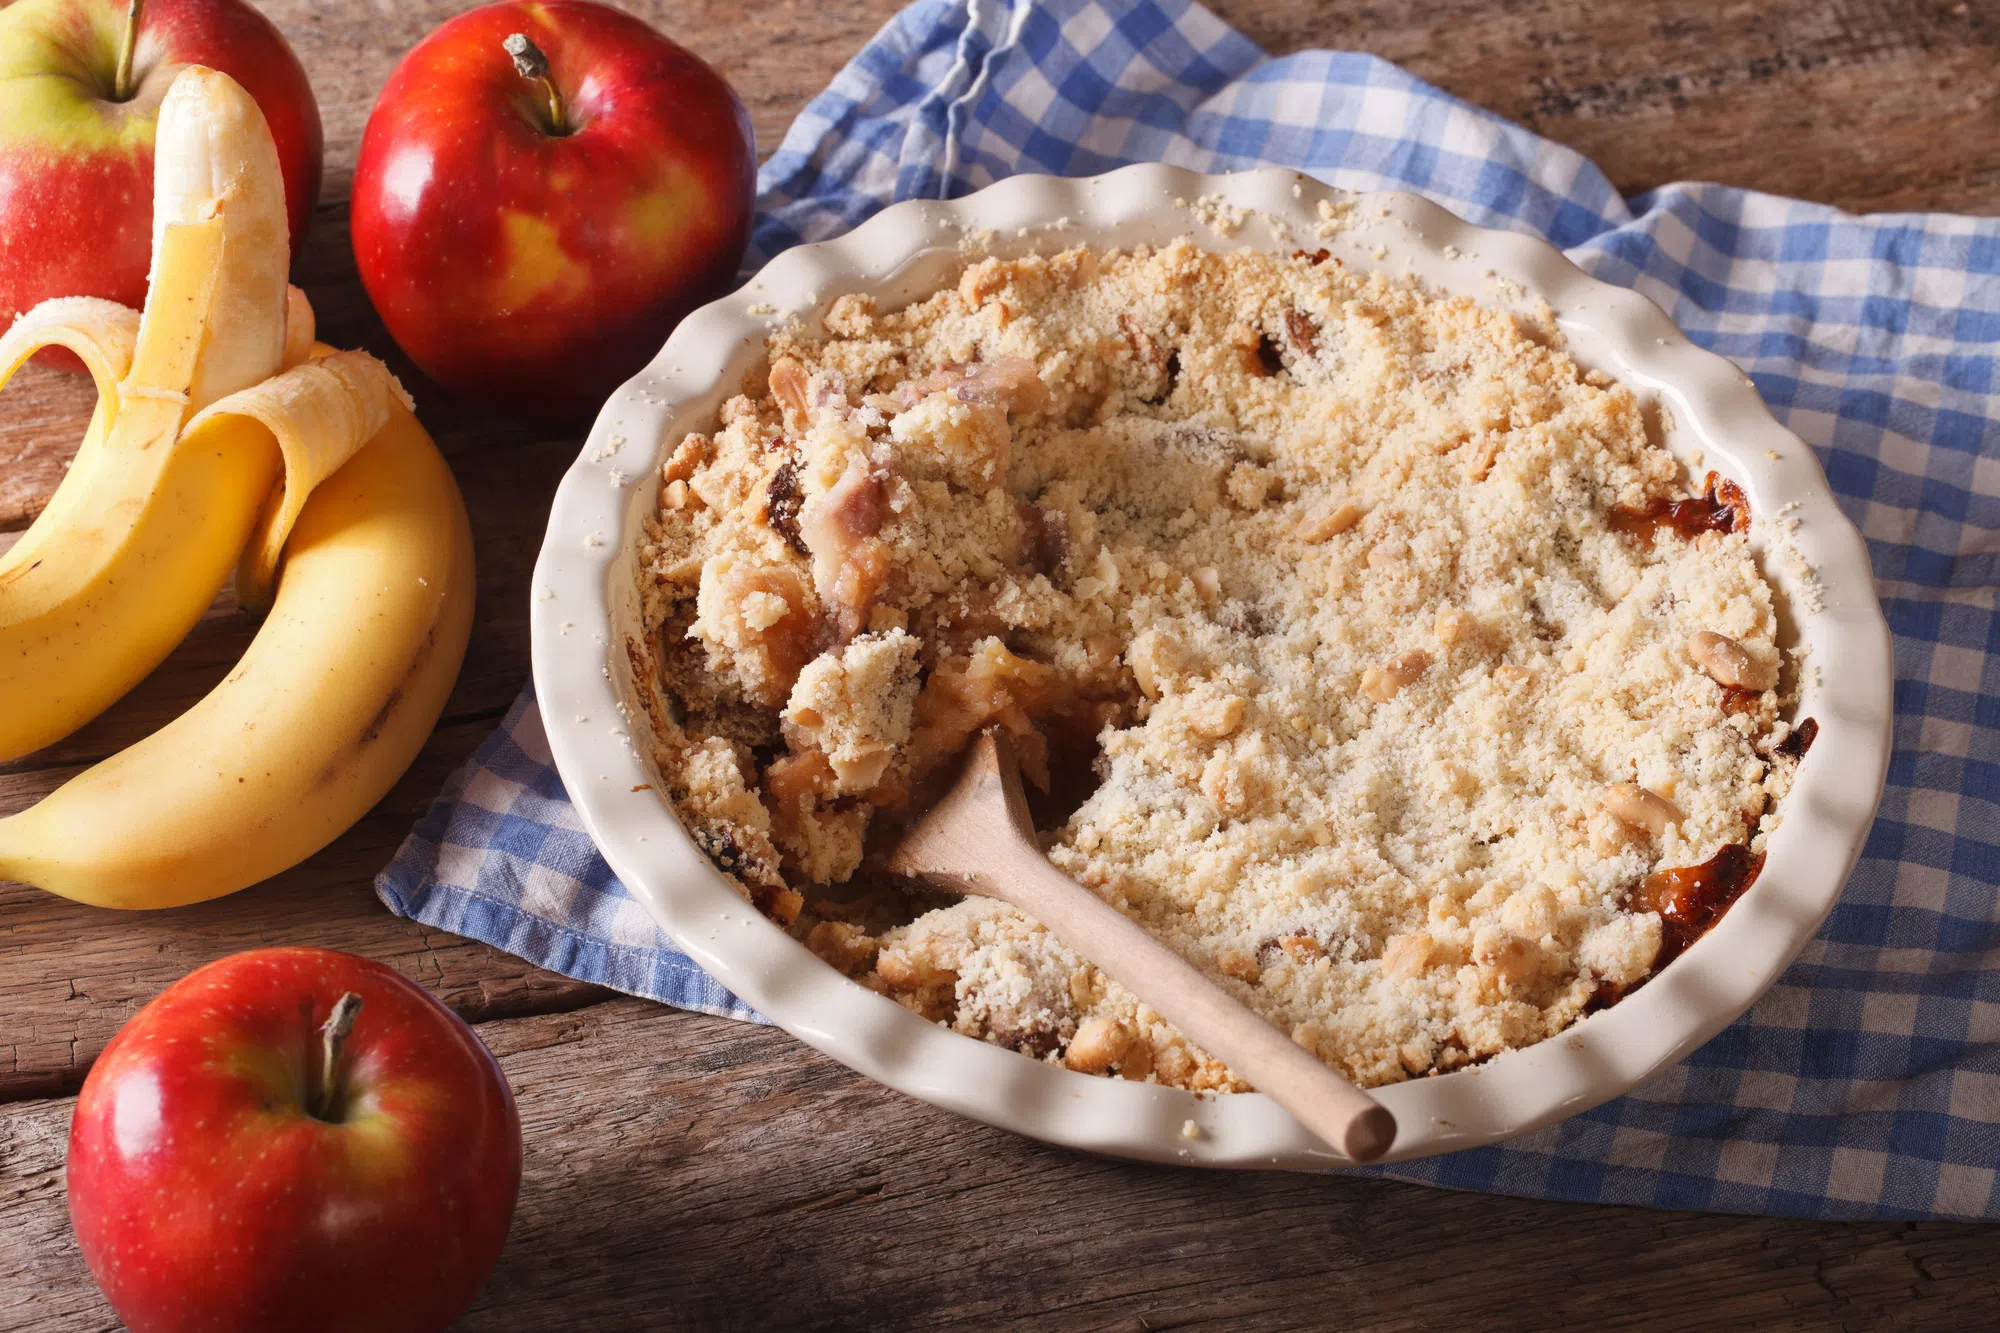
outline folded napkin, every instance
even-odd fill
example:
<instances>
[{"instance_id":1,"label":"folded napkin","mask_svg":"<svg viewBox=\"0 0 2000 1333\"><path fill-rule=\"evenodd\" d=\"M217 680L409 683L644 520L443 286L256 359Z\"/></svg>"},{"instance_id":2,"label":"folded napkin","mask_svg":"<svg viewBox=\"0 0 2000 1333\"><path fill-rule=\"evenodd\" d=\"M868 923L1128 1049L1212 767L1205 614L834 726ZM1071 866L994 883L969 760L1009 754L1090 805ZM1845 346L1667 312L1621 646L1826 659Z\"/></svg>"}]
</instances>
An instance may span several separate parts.
<instances>
[{"instance_id":1,"label":"folded napkin","mask_svg":"<svg viewBox=\"0 0 2000 1333\"><path fill-rule=\"evenodd\" d=\"M1664 307L1694 340L1743 366L1779 418L1814 447L1846 512L1865 534L1895 643L1898 717L1888 786L1862 861L1817 940L1750 1013L1676 1067L1612 1103L1504 1145L1375 1170L1402 1179L1543 1198L1835 1218L2000 1217L2000 621L1994 614L2000 583L2000 222L1938 214L1851 216L1830 208L1711 184L1675 184L1627 201L1589 161L1365 55L1311 51L1273 60L1206 10L1180 0L922 0L893 19L802 115L763 171L750 268L793 244L839 234L894 200L961 195L1016 171L1085 175L1148 160L1213 172L1281 164L1344 188L1418 190L1475 223L1539 233L1601 279L1637 289ZM377 883L393 911L494 944L563 973L704 1012L756 1017L661 935L593 849L552 765L533 700L524 694L501 729L451 782Z\"/></svg>"}]
</instances>

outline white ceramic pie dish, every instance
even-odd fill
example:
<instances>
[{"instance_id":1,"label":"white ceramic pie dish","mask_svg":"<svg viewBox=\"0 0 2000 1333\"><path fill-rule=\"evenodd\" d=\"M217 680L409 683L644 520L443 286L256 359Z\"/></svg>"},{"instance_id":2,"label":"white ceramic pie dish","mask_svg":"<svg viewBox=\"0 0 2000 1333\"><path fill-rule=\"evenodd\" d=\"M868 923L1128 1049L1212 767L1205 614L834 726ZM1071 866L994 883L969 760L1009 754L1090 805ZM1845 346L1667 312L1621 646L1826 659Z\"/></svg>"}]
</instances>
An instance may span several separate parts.
<instances>
[{"instance_id":1,"label":"white ceramic pie dish","mask_svg":"<svg viewBox=\"0 0 2000 1333\"><path fill-rule=\"evenodd\" d=\"M1862 540L1837 507L1813 453L1772 418L1748 380L1730 362L1696 348L1645 297L1594 280L1533 237L1473 227L1414 195L1340 193L1288 170L1210 176L1149 164L1087 179L1017 176L961 200L897 204L842 238L787 251L738 292L687 317L652 363L608 402L557 495L532 586L533 673L553 756L582 818L620 879L698 964L793 1035L870 1077L937 1105L1044 1141L1129 1157L1212 1166L1311 1169L1343 1163L1261 1094L1213 1096L1080 1074L948 1031L853 983L751 908L681 830L632 725L643 726L629 642L642 641L635 576L640 519L655 505L661 453L692 429L713 429L716 410L758 358L766 331L789 316L813 321L836 296L860 290L892 309L955 279L969 232L990 232L993 253L1191 239L1208 248L1328 248L1353 270L1388 270L1499 307L1546 299L1580 362L1609 372L1661 407L1668 446L1696 470L1713 467L1745 488L1755 517L1751 540L1769 555L1782 511L1790 543L1819 581L1818 605L1803 597L1796 561L1764 560L1780 595L1782 632L1807 648L1810 680L1799 712L1821 727L1788 799L1762 875L1714 928L1647 985L1553 1039L1458 1072L1377 1089L1401 1127L1389 1161L1487 1144L1557 1121L1621 1094L1711 1037L1749 1007L1816 932L1858 855L1882 787L1891 742L1891 649ZM1331 238L1315 234L1320 201L1352 208L1347 228ZM1206 219L1250 213L1224 236L1179 202L1201 199Z\"/></svg>"}]
</instances>

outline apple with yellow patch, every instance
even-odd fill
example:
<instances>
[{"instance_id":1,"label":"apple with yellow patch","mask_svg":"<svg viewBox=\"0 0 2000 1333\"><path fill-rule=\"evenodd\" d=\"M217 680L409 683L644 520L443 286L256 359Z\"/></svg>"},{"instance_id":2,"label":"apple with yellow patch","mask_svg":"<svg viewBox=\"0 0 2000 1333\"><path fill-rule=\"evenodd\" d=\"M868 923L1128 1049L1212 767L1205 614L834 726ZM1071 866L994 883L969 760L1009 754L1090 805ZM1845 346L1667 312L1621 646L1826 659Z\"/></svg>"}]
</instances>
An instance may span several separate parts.
<instances>
[{"instance_id":1,"label":"apple with yellow patch","mask_svg":"<svg viewBox=\"0 0 2000 1333\"><path fill-rule=\"evenodd\" d=\"M729 289L747 242L755 192L756 155L747 113L727 83L704 62L634 17L589 0L509 0L467 12L439 27L406 56L385 85L364 131L352 196L352 238L360 277L393 338L427 375L452 390L564 416L590 411L649 359L683 315Z\"/></svg>"}]
</instances>

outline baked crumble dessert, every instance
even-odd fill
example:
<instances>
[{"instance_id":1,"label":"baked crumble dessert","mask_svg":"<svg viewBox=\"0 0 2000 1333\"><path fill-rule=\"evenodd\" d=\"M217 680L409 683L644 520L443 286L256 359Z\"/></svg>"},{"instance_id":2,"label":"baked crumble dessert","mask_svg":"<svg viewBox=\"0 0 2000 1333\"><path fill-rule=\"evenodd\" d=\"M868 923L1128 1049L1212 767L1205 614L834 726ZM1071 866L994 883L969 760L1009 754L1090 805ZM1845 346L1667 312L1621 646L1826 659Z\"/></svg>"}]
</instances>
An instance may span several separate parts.
<instances>
[{"instance_id":1,"label":"baked crumble dessert","mask_svg":"<svg viewBox=\"0 0 2000 1333\"><path fill-rule=\"evenodd\" d=\"M1552 326L1347 270L1326 254L1210 253L1183 243L969 263L957 285L898 312L843 296L816 329L793 327L769 339L768 371L671 452L640 564L650 642L632 644L670 797L696 840L754 903L834 965L933 1020L1072 1068L1203 1089L1244 1085L1028 918L991 899L953 900L882 874L878 860L978 729L1004 726L1020 753L1049 856L1354 1081L1369 1086L1456 1067L1543 1039L1642 982L1710 924L1754 876L1807 733L1782 722L1773 596L1753 560L1742 493L1713 477L1691 489L1626 388L1568 358Z\"/></svg>"}]
</instances>

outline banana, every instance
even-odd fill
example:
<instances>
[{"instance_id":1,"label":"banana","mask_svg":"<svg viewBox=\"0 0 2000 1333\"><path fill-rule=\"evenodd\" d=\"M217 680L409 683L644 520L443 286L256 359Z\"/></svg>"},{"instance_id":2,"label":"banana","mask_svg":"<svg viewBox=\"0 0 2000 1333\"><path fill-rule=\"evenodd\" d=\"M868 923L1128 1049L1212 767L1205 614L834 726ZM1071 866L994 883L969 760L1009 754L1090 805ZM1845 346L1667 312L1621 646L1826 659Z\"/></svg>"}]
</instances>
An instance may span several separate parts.
<instances>
[{"instance_id":1,"label":"banana","mask_svg":"<svg viewBox=\"0 0 2000 1333\"><path fill-rule=\"evenodd\" d=\"M286 215L275 148L256 102L224 74L193 66L177 77L162 104L156 141L155 244L147 307L135 320L74 299L39 306L0 339L0 381L39 347L56 343L79 351L100 386L100 405L78 456L48 507L0 564L0 763L66 736L122 696L164 658L204 613L248 540L280 476L280 457L264 442L238 433L221 442L253 447L187 447L182 430L191 415L214 400L265 381L278 371L287 352Z\"/></svg>"},{"instance_id":2,"label":"banana","mask_svg":"<svg viewBox=\"0 0 2000 1333\"><path fill-rule=\"evenodd\" d=\"M276 154L256 105L227 77L193 66L168 91L158 133L153 274L144 313L90 300L45 303L0 337L0 383L39 346L61 344L81 355L99 387L99 407L69 475L48 508L0 566L0 762L59 737L107 706L160 661L202 613L234 565L242 605L268 613L239 665L204 700L155 734L75 777L34 807L0 821L0 875L90 904L130 908L178 906L232 892L296 864L341 834L387 792L428 738L453 686L468 643L475 594L468 515L449 468L390 372L370 355L316 345L311 304L284 280L288 241Z\"/></svg>"},{"instance_id":3,"label":"banana","mask_svg":"<svg viewBox=\"0 0 2000 1333\"><path fill-rule=\"evenodd\" d=\"M36 559L38 550L76 521L72 511L92 486L80 478L99 465L101 450L116 412L118 384L129 374L141 317L128 307L101 298L75 297L46 301L20 317L0 340L0 387L43 346L64 346L83 361L96 386L98 401L84 439L66 475L79 480L59 488L37 520L7 551L0 551L0 578Z\"/></svg>"},{"instance_id":4,"label":"banana","mask_svg":"<svg viewBox=\"0 0 2000 1333\"><path fill-rule=\"evenodd\" d=\"M221 266L200 350L187 391L192 411L267 379L279 372L285 352L288 297L289 226L275 141L255 100L227 74L193 65L176 77L161 105L155 149L152 283L158 283L164 260L161 241L168 228L215 219L224 222Z\"/></svg>"},{"instance_id":5,"label":"banana","mask_svg":"<svg viewBox=\"0 0 2000 1333\"><path fill-rule=\"evenodd\" d=\"M339 835L387 793L429 736L452 688L469 639L474 593L473 551L465 508L448 466L403 402L387 371L363 353L347 353L295 369L254 391L219 403L189 427L190 442L213 444L218 435L264 436L266 449L287 419L322 421L331 402L346 397L351 431L368 431L368 443L306 498L289 533L271 610L239 665L208 697L153 735L74 778L34 807L0 822L0 873L92 905L128 908L173 907L230 893L292 866ZM323 378L285 383L318 370Z\"/></svg>"}]
</instances>

